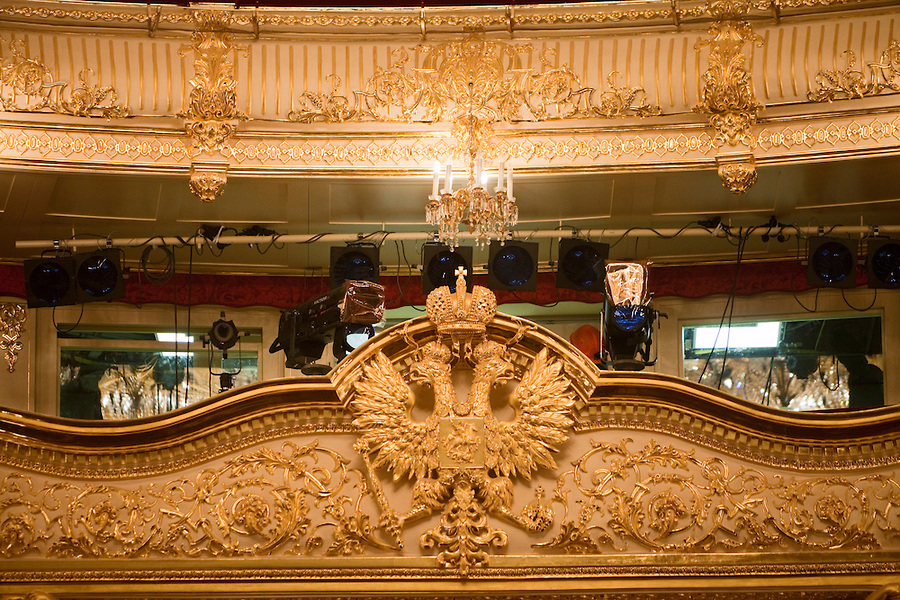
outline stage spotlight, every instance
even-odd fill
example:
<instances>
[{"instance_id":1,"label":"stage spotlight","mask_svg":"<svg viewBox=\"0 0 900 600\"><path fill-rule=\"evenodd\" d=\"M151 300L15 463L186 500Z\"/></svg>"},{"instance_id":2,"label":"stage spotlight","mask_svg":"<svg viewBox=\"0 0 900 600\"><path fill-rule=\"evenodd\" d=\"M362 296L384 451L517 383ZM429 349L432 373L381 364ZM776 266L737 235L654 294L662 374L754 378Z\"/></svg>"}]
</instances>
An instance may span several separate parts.
<instances>
[{"instance_id":1,"label":"stage spotlight","mask_svg":"<svg viewBox=\"0 0 900 600\"><path fill-rule=\"evenodd\" d=\"M422 262L423 266L422 281L423 293L428 293L437 287L448 286L452 292L456 289L456 270L460 267L465 268L467 275L467 285L471 287L471 280L473 253L472 247L456 247L455 249L445 245L429 243L424 246Z\"/></svg>"},{"instance_id":2,"label":"stage spotlight","mask_svg":"<svg viewBox=\"0 0 900 600\"><path fill-rule=\"evenodd\" d=\"M346 281L368 281L377 283L379 278L379 249L372 245L350 245L343 247L331 247L330 276L330 285L331 289L337 288Z\"/></svg>"},{"instance_id":3,"label":"stage spotlight","mask_svg":"<svg viewBox=\"0 0 900 600\"><path fill-rule=\"evenodd\" d=\"M509 240L503 243L494 240L490 245L488 269L488 288L492 290L523 291L533 291L537 290L538 243L532 242L523 242Z\"/></svg>"},{"instance_id":4,"label":"stage spotlight","mask_svg":"<svg viewBox=\"0 0 900 600\"><path fill-rule=\"evenodd\" d=\"M809 240L809 246L807 270L807 281L809 285L816 287L851 288L856 287L857 247L856 241L843 238L816 237Z\"/></svg>"},{"instance_id":5,"label":"stage spotlight","mask_svg":"<svg viewBox=\"0 0 900 600\"><path fill-rule=\"evenodd\" d=\"M601 243L578 239L561 239L559 243L559 262L557 270L556 284L557 288L570 289L585 291L603 291L605 280L605 260L608 256L609 245Z\"/></svg>"},{"instance_id":6,"label":"stage spotlight","mask_svg":"<svg viewBox=\"0 0 900 600\"><path fill-rule=\"evenodd\" d=\"M893 239L876 237L867 239L867 253L866 266L868 278L868 287L875 288L895 289L900 288L900 241Z\"/></svg>"},{"instance_id":7,"label":"stage spotlight","mask_svg":"<svg viewBox=\"0 0 900 600\"><path fill-rule=\"evenodd\" d=\"M77 303L84 303L100 301L107 301L124 296L124 281L121 264L122 258L121 250L109 248L87 253L74 255L75 265L76 299Z\"/></svg>"},{"instance_id":8,"label":"stage spotlight","mask_svg":"<svg viewBox=\"0 0 900 600\"><path fill-rule=\"evenodd\" d=\"M373 325L365 325L348 323L338 326L335 331L332 348L332 353L336 360L340 361L366 341L375 336L375 330Z\"/></svg>"},{"instance_id":9,"label":"stage spotlight","mask_svg":"<svg viewBox=\"0 0 900 600\"><path fill-rule=\"evenodd\" d=\"M603 363L615 370L637 371L656 363L650 359L653 325L661 315L649 305L650 295L647 289L648 272L645 266L638 263L611 263L607 265L606 284L606 299L604 305L604 313L605 345L602 351Z\"/></svg>"},{"instance_id":10,"label":"stage spotlight","mask_svg":"<svg viewBox=\"0 0 900 600\"><path fill-rule=\"evenodd\" d=\"M74 282L75 264L73 256L61 256L52 258L30 259L24 261L27 305L30 308L71 305L76 303L76 295Z\"/></svg>"},{"instance_id":11,"label":"stage spotlight","mask_svg":"<svg viewBox=\"0 0 900 600\"><path fill-rule=\"evenodd\" d=\"M300 305L291 310L282 312L279 324L278 336L268 349L271 354L282 350L285 354L285 367L300 370L305 374L318 374L312 364L321 357L327 343L333 339L336 330L343 324L372 325L382 320L384 309L384 289L381 285L366 281L347 281L339 287L320 297Z\"/></svg>"},{"instance_id":12,"label":"stage spotlight","mask_svg":"<svg viewBox=\"0 0 900 600\"><path fill-rule=\"evenodd\" d=\"M226 351L235 345L240 335L232 320L225 320L225 313L221 311L219 320L214 322L208 333L208 340L212 345L221 350Z\"/></svg>"}]
</instances>

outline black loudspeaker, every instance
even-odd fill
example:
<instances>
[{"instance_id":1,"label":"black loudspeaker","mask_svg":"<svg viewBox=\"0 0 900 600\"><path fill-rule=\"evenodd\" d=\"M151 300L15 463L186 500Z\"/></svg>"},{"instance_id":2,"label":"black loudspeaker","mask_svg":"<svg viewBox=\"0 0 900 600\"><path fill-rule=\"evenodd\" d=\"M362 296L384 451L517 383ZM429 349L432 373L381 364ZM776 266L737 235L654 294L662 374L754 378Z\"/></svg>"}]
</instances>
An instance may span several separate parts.
<instances>
[{"instance_id":1,"label":"black loudspeaker","mask_svg":"<svg viewBox=\"0 0 900 600\"><path fill-rule=\"evenodd\" d=\"M868 284L869 288L896 289L900 288L900 240L876 237L868 239L866 265Z\"/></svg>"},{"instance_id":2,"label":"black loudspeaker","mask_svg":"<svg viewBox=\"0 0 900 600\"><path fill-rule=\"evenodd\" d=\"M473 253L472 247L456 247L455 249L445 245L429 243L424 246L422 261L423 266L422 277L422 291L426 294L438 287L447 286L453 292L456 288L456 271L460 266L466 270L467 289L471 289Z\"/></svg>"},{"instance_id":3,"label":"black loudspeaker","mask_svg":"<svg viewBox=\"0 0 900 600\"><path fill-rule=\"evenodd\" d=\"M74 255L75 267L76 303L84 303L100 301L107 301L124 296L124 280L121 263L122 255L120 250L109 248L81 254Z\"/></svg>"},{"instance_id":4,"label":"black loudspeaker","mask_svg":"<svg viewBox=\"0 0 900 600\"><path fill-rule=\"evenodd\" d=\"M337 288L347 280L362 280L377 283L379 279L379 249L371 245L353 245L342 247L331 247L330 262L330 289Z\"/></svg>"},{"instance_id":5,"label":"black loudspeaker","mask_svg":"<svg viewBox=\"0 0 900 600\"><path fill-rule=\"evenodd\" d=\"M558 260L556 283L557 288L603 292L605 284L605 261L609 253L609 245L602 243L578 239L561 239L559 243Z\"/></svg>"},{"instance_id":6,"label":"black loudspeaker","mask_svg":"<svg viewBox=\"0 0 900 600\"><path fill-rule=\"evenodd\" d=\"M76 303L75 280L75 260L71 255L51 258L30 259L24 261L24 269L27 305L30 308L71 305Z\"/></svg>"},{"instance_id":7,"label":"black loudspeaker","mask_svg":"<svg viewBox=\"0 0 900 600\"><path fill-rule=\"evenodd\" d=\"M510 241L502 242L493 241L490 245L488 268L488 288L492 290L523 291L536 291L537 287L538 250L539 244L535 242Z\"/></svg>"},{"instance_id":8,"label":"black loudspeaker","mask_svg":"<svg viewBox=\"0 0 900 600\"><path fill-rule=\"evenodd\" d=\"M815 287L852 288L856 286L857 250L858 246L855 240L840 238L817 237L809 239L809 245L807 271L807 280L808 284Z\"/></svg>"}]
</instances>

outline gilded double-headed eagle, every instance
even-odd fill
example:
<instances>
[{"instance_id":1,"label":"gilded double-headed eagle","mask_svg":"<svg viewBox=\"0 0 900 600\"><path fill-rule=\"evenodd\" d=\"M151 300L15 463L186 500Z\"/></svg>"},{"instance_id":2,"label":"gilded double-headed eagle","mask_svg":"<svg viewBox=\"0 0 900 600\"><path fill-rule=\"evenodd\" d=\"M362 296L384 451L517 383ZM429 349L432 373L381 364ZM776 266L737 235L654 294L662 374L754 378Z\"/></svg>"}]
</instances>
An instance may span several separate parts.
<instances>
[{"instance_id":1,"label":"gilded double-headed eagle","mask_svg":"<svg viewBox=\"0 0 900 600\"><path fill-rule=\"evenodd\" d=\"M552 454L567 438L575 395L558 359L551 357L544 347L526 368L517 368L510 357L509 345L487 338L486 327L496 311L496 300L490 291L477 285L467 294L463 274L459 274L455 294L445 286L429 294L427 311L437 330L437 338L419 346L405 378L381 352L365 363L355 386L354 400L351 405L360 434L358 446L372 469L390 470L394 479L407 478L414 480L412 508L401 516L383 506L396 536L405 522L427 514L444 505L458 485L470 486L483 509L535 531L549 527L548 519L512 513L512 477L520 476L529 479L537 468L556 469ZM490 407L491 389L510 382L517 382L508 400L516 415L509 421L497 420ZM414 421L411 412L415 403L412 383L432 388L434 396L434 411L423 421ZM472 369L469 392L458 397L450 374L454 369Z\"/></svg>"}]
</instances>

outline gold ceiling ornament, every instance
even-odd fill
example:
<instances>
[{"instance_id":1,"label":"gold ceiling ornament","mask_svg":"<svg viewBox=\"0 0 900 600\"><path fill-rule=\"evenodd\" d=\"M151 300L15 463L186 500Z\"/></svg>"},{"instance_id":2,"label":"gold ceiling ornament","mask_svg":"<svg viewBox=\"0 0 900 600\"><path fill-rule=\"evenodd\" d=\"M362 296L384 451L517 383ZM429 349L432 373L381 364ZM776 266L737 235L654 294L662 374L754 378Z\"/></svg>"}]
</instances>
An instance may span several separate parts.
<instances>
[{"instance_id":1,"label":"gold ceiling ornament","mask_svg":"<svg viewBox=\"0 0 900 600\"><path fill-rule=\"evenodd\" d=\"M553 67L554 53L549 49L539 52L540 70L526 67L522 57L535 51L531 44L514 45L491 39L480 33L472 33L464 37L435 44L422 44L414 49L400 48L394 52L394 60L388 68L379 70L366 81L364 89L340 94L341 80L336 74L329 75L333 90L326 93L304 92L298 97L299 107L287 114L291 121L336 123L352 121L451 123L453 135L458 142L457 156L467 156L471 146L482 148L487 156L496 158L490 143L495 123L536 122L563 119L633 116L644 117L660 114L661 108L647 104L645 91L639 87L621 87L602 94L599 103L593 100L594 88L584 86L580 77L566 65ZM413 50L424 54L421 67L408 64Z\"/></svg>"},{"instance_id":2,"label":"gold ceiling ornament","mask_svg":"<svg viewBox=\"0 0 900 600\"><path fill-rule=\"evenodd\" d=\"M350 406L360 433L356 447L363 457L382 512L379 525L401 547L401 531L413 521L441 509L441 523L420 536L421 548L438 550L437 563L466 577L472 568L488 566L490 549L505 547L508 535L487 523L487 516L496 516L532 532L544 531L552 524L552 511L541 503L541 493L518 514L511 510L513 477L529 479L537 468L556 469L552 453L568 439L575 394L560 360L543 348L526 368L515 363L508 349L526 332L524 324L506 345L488 338L485 327L492 321L497 304L492 292L478 285L466 293L465 270L458 271L455 292L444 286L430 293L425 307L437 337L420 346L407 336L407 343L416 347L406 380L381 351L363 363L350 390ZM413 483L411 509L401 514L390 507L382 490L377 470L387 469L395 481L408 477ZM491 410L492 389L514 381L518 383L508 399L516 414L511 421L499 421ZM409 414L416 401L411 382L433 390L434 410L424 422L414 422ZM451 371L469 367L473 373L469 393L457 396ZM394 335L406 337L405 328Z\"/></svg>"},{"instance_id":3,"label":"gold ceiling ornament","mask_svg":"<svg viewBox=\"0 0 900 600\"><path fill-rule=\"evenodd\" d=\"M746 67L746 58L743 52L746 43L763 44L762 38L754 33L746 17L752 6L751 0L715 0L709 4L709 12L716 20L710 29L711 39L699 41L695 47L698 52L709 45L708 68L702 75L703 83L700 102L693 110L699 113L708 115L710 124L717 131L717 142L721 145L735 146L740 143L753 147L751 126L756 122L759 111L764 107L756 99L750 71Z\"/></svg>"},{"instance_id":4,"label":"gold ceiling ornament","mask_svg":"<svg viewBox=\"0 0 900 600\"><path fill-rule=\"evenodd\" d=\"M682 449L650 440L638 448L631 448L632 439L624 439L616 443L594 442L591 449L572 463L573 468L558 477L552 503L566 507L557 535L551 540L534 546L577 554L597 554L611 552L766 552L854 550L869 551L892 546L897 529L899 484L892 474L821 475L803 476L769 472L748 466L734 467L720 457L699 458L693 449Z\"/></svg>"},{"instance_id":5,"label":"gold ceiling ornament","mask_svg":"<svg viewBox=\"0 0 900 600\"><path fill-rule=\"evenodd\" d=\"M78 73L79 85L67 93L68 84L54 78L49 68L39 60L27 57L24 39L15 39L9 42L0 37L0 45L7 43L10 55L0 63L0 110L11 112L35 112L50 111L57 114L81 117L101 115L107 119L126 117L129 113L129 108L116 104L117 93L112 86L99 86L91 84L90 79L93 71L87 67Z\"/></svg>"},{"instance_id":6,"label":"gold ceiling ornament","mask_svg":"<svg viewBox=\"0 0 900 600\"><path fill-rule=\"evenodd\" d=\"M3 351L9 373L13 373L18 357L18 353L23 347L20 338L25 329L26 314L25 309L20 303L0 303L0 351Z\"/></svg>"},{"instance_id":7,"label":"gold ceiling ornament","mask_svg":"<svg viewBox=\"0 0 900 600\"><path fill-rule=\"evenodd\" d=\"M228 163L220 162L192 162L190 170L190 177L189 184L191 192L200 199L205 202L211 202L217 198L224 190L225 185L227 181L227 175Z\"/></svg>"},{"instance_id":8,"label":"gold ceiling ornament","mask_svg":"<svg viewBox=\"0 0 900 600\"><path fill-rule=\"evenodd\" d=\"M716 157L718 174L722 180L724 186L729 189L732 193L741 194L745 192L756 183L758 177L755 158L752 154L745 154L737 156Z\"/></svg>"},{"instance_id":9,"label":"gold ceiling ornament","mask_svg":"<svg viewBox=\"0 0 900 600\"><path fill-rule=\"evenodd\" d=\"M856 54L849 50L844 52L846 63L845 69L821 70L816 74L815 79L819 87L816 91L809 91L808 99L815 102L833 101L839 99L861 98L878 94L886 90L900 91L900 41L895 40L882 52L879 62L868 63L868 75L854 68L856 63Z\"/></svg>"},{"instance_id":10,"label":"gold ceiling ornament","mask_svg":"<svg viewBox=\"0 0 900 600\"><path fill-rule=\"evenodd\" d=\"M192 33L192 43L181 47L179 53L183 56L193 51L194 63L194 77L189 81L193 87L190 93L188 110L177 115L186 120L185 127L195 149L209 153L223 149L228 139L236 132L238 122L249 118L237 108L236 81L234 77L234 66L227 56L234 51L246 50L246 46L234 43L234 34L227 29L232 22L232 12L199 9L191 12L196 27Z\"/></svg>"}]
</instances>

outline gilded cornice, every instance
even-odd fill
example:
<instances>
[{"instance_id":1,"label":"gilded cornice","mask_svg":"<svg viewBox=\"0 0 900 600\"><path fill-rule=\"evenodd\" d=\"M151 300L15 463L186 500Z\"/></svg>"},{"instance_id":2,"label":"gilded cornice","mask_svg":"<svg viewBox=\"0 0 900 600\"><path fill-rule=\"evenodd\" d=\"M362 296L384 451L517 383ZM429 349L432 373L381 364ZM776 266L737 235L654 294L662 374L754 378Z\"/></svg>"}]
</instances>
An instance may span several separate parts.
<instances>
[{"instance_id":1,"label":"gilded cornice","mask_svg":"<svg viewBox=\"0 0 900 600\"><path fill-rule=\"evenodd\" d=\"M423 174L460 153L459 113L466 95L446 93L465 78L457 63L479 59L479 73L498 72L477 84L480 90L494 86L474 134L488 157L506 156L524 170L574 169L717 168L725 186L739 194L754 183L757 165L884 150L896 144L893 95L898 85L892 4L878 0L720 0L634 3L633 7L600 3L561 9L555 6L428 9L234 10L148 6L0 2L0 12L23 26L0 28L7 79L0 158L5 164L70 169L93 168L190 174L191 191L207 202L222 193L228 174L322 172ZM463 52L473 29L481 29L482 53ZM103 25L104 37L89 35L86 24ZM78 88L63 99L60 80ZM83 118L91 113L112 118L108 123ZM331 35L336 27L349 36L337 43ZM26 83L36 95L16 94ZM301 30L306 34L290 39L283 34ZM792 122L781 127L786 109Z\"/></svg>"},{"instance_id":2,"label":"gilded cornice","mask_svg":"<svg viewBox=\"0 0 900 600\"><path fill-rule=\"evenodd\" d=\"M586 3L568 6L518 6L500 5L480 7L477 11L464 7L441 7L422 10L413 8L343 9L284 8L242 9L234 10L234 24L253 31L262 28L288 28L298 30L316 30L335 27L352 31L358 29L366 35L379 28L411 30L416 33L427 32L431 29L497 29L504 30L552 28L587 28L601 26L643 26L655 24L675 25L709 16L711 2L696 0L649 0L632 4ZM190 27L192 18L188 10L161 5L139 5L117 4L114 9L104 8L102 3L84 2L72 7L72 3L46 1L18 2L14 0L5 0L0 6L0 12L10 20L64 22L74 24L118 24L144 26L153 31L160 27ZM891 5L888 0L755 0L749 4L754 16L771 16L773 12L790 16L827 13L830 9L850 7L856 9L878 8Z\"/></svg>"}]
</instances>

